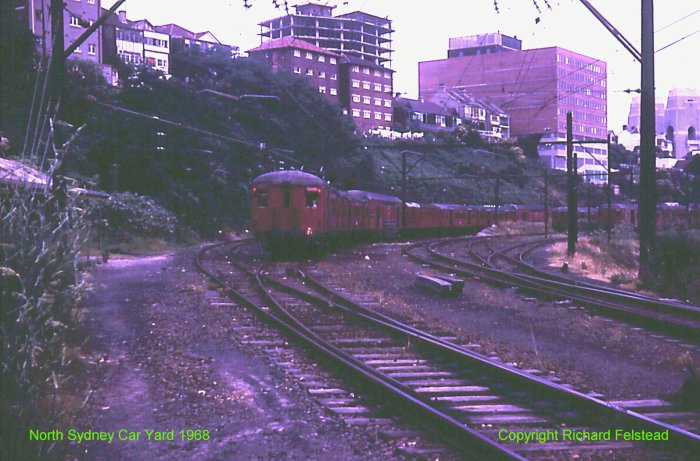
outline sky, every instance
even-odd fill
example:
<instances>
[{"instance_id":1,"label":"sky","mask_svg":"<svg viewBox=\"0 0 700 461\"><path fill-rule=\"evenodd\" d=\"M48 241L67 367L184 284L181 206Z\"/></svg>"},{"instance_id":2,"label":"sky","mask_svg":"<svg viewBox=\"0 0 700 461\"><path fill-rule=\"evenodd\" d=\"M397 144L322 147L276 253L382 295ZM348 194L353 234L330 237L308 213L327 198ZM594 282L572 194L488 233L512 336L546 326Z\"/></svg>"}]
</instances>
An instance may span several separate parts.
<instances>
[{"instance_id":1,"label":"sky","mask_svg":"<svg viewBox=\"0 0 700 461\"><path fill-rule=\"evenodd\" d=\"M316 2L336 5L335 14L360 11L391 19L394 25L392 67L395 71L394 90L412 98L418 97L418 62L446 58L449 38L497 31L521 39L523 49L557 46L607 62L608 78L608 128L617 132L626 123L632 94L624 93L626 89L640 88L640 65L578 0L548 0L549 10L544 0L397 0L345 0ZM260 44L258 22L286 14L283 9L275 9L272 0L248 0L251 8L244 8L244 0L208 0L186 1L158 0L127 0L119 10L126 10L128 20L147 19L155 25L175 23L196 32L209 30L223 43L238 45L243 52ZM656 50L686 36L690 36L656 54L655 65L656 97L665 100L671 88L700 88L700 2L696 0L656 0L654 22ZM641 47L641 0L589 0L639 51ZM102 6L107 8L115 2L106 0ZM289 1L291 13L294 5L303 1ZM495 12L494 3L498 4L500 12ZM534 6L535 1L539 4L541 12Z\"/></svg>"}]
</instances>

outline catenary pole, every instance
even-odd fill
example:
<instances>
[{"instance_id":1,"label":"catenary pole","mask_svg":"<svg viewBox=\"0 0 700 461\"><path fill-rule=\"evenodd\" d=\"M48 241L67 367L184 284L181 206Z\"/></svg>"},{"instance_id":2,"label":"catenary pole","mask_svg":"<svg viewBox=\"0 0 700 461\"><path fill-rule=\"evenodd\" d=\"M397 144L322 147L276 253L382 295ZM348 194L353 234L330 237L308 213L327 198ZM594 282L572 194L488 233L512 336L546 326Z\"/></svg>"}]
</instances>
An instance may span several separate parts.
<instances>
[{"instance_id":1,"label":"catenary pole","mask_svg":"<svg viewBox=\"0 0 700 461\"><path fill-rule=\"evenodd\" d=\"M575 169L573 151L573 116L572 112L567 112L567 130L566 134L567 138L567 217L568 224L567 233L567 255L571 257L575 254L576 240L576 231L575 231L577 215L577 207L574 189L574 173Z\"/></svg>"},{"instance_id":2,"label":"catenary pole","mask_svg":"<svg viewBox=\"0 0 700 461\"><path fill-rule=\"evenodd\" d=\"M641 34L642 38L641 85L641 99L640 110L641 114L640 153L640 170L638 228L640 246L639 273L640 280L644 283L650 282L653 276L656 229L656 193L655 150L655 121L654 56L654 15L653 0L641 0Z\"/></svg>"}]
</instances>

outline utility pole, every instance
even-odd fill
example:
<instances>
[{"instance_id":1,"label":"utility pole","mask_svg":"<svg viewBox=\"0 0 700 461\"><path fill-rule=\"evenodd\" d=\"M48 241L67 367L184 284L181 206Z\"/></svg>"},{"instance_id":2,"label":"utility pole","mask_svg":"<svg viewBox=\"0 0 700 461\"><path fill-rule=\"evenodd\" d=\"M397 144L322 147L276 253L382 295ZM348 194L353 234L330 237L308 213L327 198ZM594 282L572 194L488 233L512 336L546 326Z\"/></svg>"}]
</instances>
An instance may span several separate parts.
<instances>
[{"instance_id":1,"label":"utility pole","mask_svg":"<svg viewBox=\"0 0 700 461\"><path fill-rule=\"evenodd\" d=\"M566 143L567 149L567 216L568 220L567 243L567 253L570 257L574 255L576 250L576 243L577 235L576 231L577 217L577 202L575 194L574 175L575 168L573 150L573 117L572 112L567 112L567 139Z\"/></svg>"},{"instance_id":2,"label":"utility pole","mask_svg":"<svg viewBox=\"0 0 700 461\"><path fill-rule=\"evenodd\" d=\"M498 223L498 215L500 200L500 177L498 176L497 175L496 179L494 195L495 212L494 215L494 223L497 227Z\"/></svg>"},{"instance_id":3,"label":"utility pole","mask_svg":"<svg viewBox=\"0 0 700 461\"><path fill-rule=\"evenodd\" d=\"M608 159L607 162L607 227L607 240L609 244L611 240L612 219L611 212L612 189L611 176L611 165L610 161L611 157L611 135L608 133L607 144Z\"/></svg>"},{"instance_id":4,"label":"utility pole","mask_svg":"<svg viewBox=\"0 0 700 461\"><path fill-rule=\"evenodd\" d=\"M548 196L548 172L545 168L544 175L544 236L546 240L548 237L548 224L549 219Z\"/></svg>"},{"instance_id":5,"label":"utility pole","mask_svg":"<svg viewBox=\"0 0 700 461\"><path fill-rule=\"evenodd\" d=\"M655 253L656 221L656 182L655 159L655 128L654 35L653 0L641 0L641 32L642 44L640 113L641 111L640 148L640 178L638 216L638 229L640 245L639 278L644 283L650 282L653 277Z\"/></svg>"},{"instance_id":6,"label":"utility pole","mask_svg":"<svg viewBox=\"0 0 700 461\"><path fill-rule=\"evenodd\" d=\"M63 12L64 4L64 0L51 0L50 10L52 50L51 51L51 65L49 69L50 92L52 99L52 105L49 116L55 116L58 109L58 101L60 97L63 85L65 60L64 49L64 16Z\"/></svg>"},{"instance_id":7,"label":"utility pole","mask_svg":"<svg viewBox=\"0 0 700 461\"><path fill-rule=\"evenodd\" d=\"M401 201L402 223L402 229L405 229L406 225L406 195L407 173L407 166L406 151L401 151L402 162L402 166L401 170L402 174L401 181Z\"/></svg>"},{"instance_id":8,"label":"utility pole","mask_svg":"<svg viewBox=\"0 0 700 461\"><path fill-rule=\"evenodd\" d=\"M402 227L405 228L406 222L406 210L407 188L407 174L424 158L423 154L416 152L407 150L403 150L400 152L402 165L401 168L401 201L402 205L401 209L402 213ZM407 154L417 155L418 159L410 166L407 166Z\"/></svg>"},{"instance_id":9,"label":"utility pole","mask_svg":"<svg viewBox=\"0 0 700 461\"><path fill-rule=\"evenodd\" d=\"M639 267L639 278L644 282L649 282L653 275L656 231L656 211L655 126L654 51L654 24L653 17L654 11L653 0L641 0L641 52L603 17L587 0L580 0L584 5L632 55L641 65L640 130L640 176L638 218L638 229L640 246Z\"/></svg>"}]
</instances>

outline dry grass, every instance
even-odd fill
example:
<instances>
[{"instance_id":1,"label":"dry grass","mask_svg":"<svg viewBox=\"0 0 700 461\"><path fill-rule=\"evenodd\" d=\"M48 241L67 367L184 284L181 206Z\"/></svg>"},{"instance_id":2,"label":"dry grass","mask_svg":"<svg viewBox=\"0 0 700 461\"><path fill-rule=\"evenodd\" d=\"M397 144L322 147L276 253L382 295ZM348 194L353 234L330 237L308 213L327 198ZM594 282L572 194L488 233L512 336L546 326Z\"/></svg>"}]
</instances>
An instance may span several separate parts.
<instances>
[{"instance_id":1,"label":"dry grass","mask_svg":"<svg viewBox=\"0 0 700 461\"><path fill-rule=\"evenodd\" d=\"M636 281L637 277L639 252L638 241L632 229L628 228L616 228L609 244L606 235L597 233L579 238L576 248L576 254L572 257L567 256L567 242L556 242L548 249L548 264L551 268L560 269L566 262L570 273L581 275L594 279L623 285L630 284Z\"/></svg>"}]
</instances>

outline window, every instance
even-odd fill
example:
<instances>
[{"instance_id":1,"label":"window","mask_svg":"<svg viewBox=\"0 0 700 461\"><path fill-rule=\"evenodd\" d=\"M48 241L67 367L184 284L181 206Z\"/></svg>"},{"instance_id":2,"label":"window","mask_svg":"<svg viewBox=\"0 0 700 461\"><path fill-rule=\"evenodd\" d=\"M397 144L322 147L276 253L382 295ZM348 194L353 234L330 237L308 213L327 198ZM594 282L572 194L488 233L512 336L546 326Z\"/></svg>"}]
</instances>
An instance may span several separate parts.
<instances>
[{"instance_id":1,"label":"window","mask_svg":"<svg viewBox=\"0 0 700 461\"><path fill-rule=\"evenodd\" d=\"M290 189L286 188L284 190L283 188L282 207L286 208L290 207Z\"/></svg>"},{"instance_id":2,"label":"window","mask_svg":"<svg viewBox=\"0 0 700 461\"><path fill-rule=\"evenodd\" d=\"M320 188L306 188L306 208L318 208L318 202L320 198Z\"/></svg>"},{"instance_id":3,"label":"window","mask_svg":"<svg viewBox=\"0 0 700 461\"><path fill-rule=\"evenodd\" d=\"M70 18L70 26L75 27L79 27L79 21L78 17L71 15Z\"/></svg>"},{"instance_id":4,"label":"window","mask_svg":"<svg viewBox=\"0 0 700 461\"><path fill-rule=\"evenodd\" d=\"M301 51L296 49L295 48L293 52L294 56L295 57L301 57Z\"/></svg>"},{"instance_id":5,"label":"window","mask_svg":"<svg viewBox=\"0 0 700 461\"><path fill-rule=\"evenodd\" d=\"M362 83L363 89L368 89L368 91L371 87L370 82L366 81L363 81Z\"/></svg>"},{"instance_id":6,"label":"window","mask_svg":"<svg viewBox=\"0 0 700 461\"><path fill-rule=\"evenodd\" d=\"M375 69L373 75L374 73L374 77L375 76L381 77L382 75L381 71Z\"/></svg>"},{"instance_id":7,"label":"window","mask_svg":"<svg viewBox=\"0 0 700 461\"><path fill-rule=\"evenodd\" d=\"M329 64L335 64L337 63L336 58L332 57L331 57L329 62L331 63Z\"/></svg>"},{"instance_id":8,"label":"window","mask_svg":"<svg viewBox=\"0 0 700 461\"><path fill-rule=\"evenodd\" d=\"M330 91L330 95L337 95L337 88L330 88L329 91Z\"/></svg>"},{"instance_id":9,"label":"window","mask_svg":"<svg viewBox=\"0 0 700 461\"><path fill-rule=\"evenodd\" d=\"M319 92L323 94L325 94L327 90L328 89L324 86L319 86Z\"/></svg>"},{"instance_id":10,"label":"window","mask_svg":"<svg viewBox=\"0 0 700 461\"><path fill-rule=\"evenodd\" d=\"M389 93L391 93L391 86L389 85L384 85L383 90L384 88L384 92Z\"/></svg>"},{"instance_id":11,"label":"window","mask_svg":"<svg viewBox=\"0 0 700 461\"><path fill-rule=\"evenodd\" d=\"M353 117L360 117L360 110L358 109L352 109L352 113Z\"/></svg>"},{"instance_id":12,"label":"window","mask_svg":"<svg viewBox=\"0 0 700 461\"><path fill-rule=\"evenodd\" d=\"M77 53L82 53L82 51L81 46L77 46L74 52Z\"/></svg>"},{"instance_id":13,"label":"window","mask_svg":"<svg viewBox=\"0 0 700 461\"><path fill-rule=\"evenodd\" d=\"M374 105L379 106L383 105L382 104L382 99L380 98L374 98Z\"/></svg>"},{"instance_id":14,"label":"window","mask_svg":"<svg viewBox=\"0 0 700 461\"><path fill-rule=\"evenodd\" d=\"M313 54L309 52L306 52L305 54L305 58L309 60L312 60L313 58Z\"/></svg>"},{"instance_id":15,"label":"window","mask_svg":"<svg viewBox=\"0 0 700 461\"><path fill-rule=\"evenodd\" d=\"M352 97L352 101L356 103L358 103L362 100L361 99L360 95L356 94L353 94Z\"/></svg>"},{"instance_id":16,"label":"window","mask_svg":"<svg viewBox=\"0 0 700 461\"><path fill-rule=\"evenodd\" d=\"M313 70L311 69L307 69L306 71L306 75L309 76L313 76Z\"/></svg>"},{"instance_id":17,"label":"window","mask_svg":"<svg viewBox=\"0 0 700 461\"><path fill-rule=\"evenodd\" d=\"M326 73L324 71L320 71L318 76L321 78L325 78L326 77Z\"/></svg>"},{"instance_id":18,"label":"window","mask_svg":"<svg viewBox=\"0 0 700 461\"><path fill-rule=\"evenodd\" d=\"M325 62L325 56L321 55L318 56L318 61L321 62Z\"/></svg>"},{"instance_id":19,"label":"window","mask_svg":"<svg viewBox=\"0 0 700 461\"><path fill-rule=\"evenodd\" d=\"M352 72L358 73L359 71L359 66L355 65L353 65L351 71L352 69Z\"/></svg>"},{"instance_id":20,"label":"window","mask_svg":"<svg viewBox=\"0 0 700 461\"><path fill-rule=\"evenodd\" d=\"M157 60L157 64L160 68L161 67L165 66L166 61L161 59L159 59Z\"/></svg>"},{"instance_id":21,"label":"window","mask_svg":"<svg viewBox=\"0 0 700 461\"><path fill-rule=\"evenodd\" d=\"M389 113L385 113L384 116L384 120L387 121L391 121L392 115Z\"/></svg>"},{"instance_id":22,"label":"window","mask_svg":"<svg viewBox=\"0 0 700 461\"><path fill-rule=\"evenodd\" d=\"M330 73L330 79L333 80L337 80L337 74L335 73Z\"/></svg>"},{"instance_id":23,"label":"window","mask_svg":"<svg viewBox=\"0 0 700 461\"><path fill-rule=\"evenodd\" d=\"M375 83L373 87L374 87L374 91L380 91L381 93L382 89L382 85L378 83Z\"/></svg>"},{"instance_id":24,"label":"window","mask_svg":"<svg viewBox=\"0 0 700 461\"><path fill-rule=\"evenodd\" d=\"M381 120L382 118L382 113L380 112L374 112L374 118L377 120Z\"/></svg>"},{"instance_id":25,"label":"window","mask_svg":"<svg viewBox=\"0 0 700 461\"><path fill-rule=\"evenodd\" d=\"M371 104L371 98L368 96L363 96L363 103L366 104Z\"/></svg>"},{"instance_id":26,"label":"window","mask_svg":"<svg viewBox=\"0 0 700 461\"><path fill-rule=\"evenodd\" d=\"M370 69L367 67L362 68L363 74L369 75L370 73Z\"/></svg>"},{"instance_id":27,"label":"window","mask_svg":"<svg viewBox=\"0 0 700 461\"><path fill-rule=\"evenodd\" d=\"M264 189L254 189L254 193L255 201L257 207L265 207L267 206L268 198L267 191Z\"/></svg>"},{"instance_id":28,"label":"window","mask_svg":"<svg viewBox=\"0 0 700 461\"><path fill-rule=\"evenodd\" d=\"M297 74L301 74L301 68L299 67L294 67L293 70L294 73Z\"/></svg>"},{"instance_id":29,"label":"window","mask_svg":"<svg viewBox=\"0 0 700 461\"><path fill-rule=\"evenodd\" d=\"M389 72L384 72L384 78L389 79L391 78L391 73Z\"/></svg>"},{"instance_id":30,"label":"window","mask_svg":"<svg viewBox=\"0 0 700 461\"><path fill-rule=\"evenodd\" d=\"M384 107L391 107L391 100L389 99L384 99Z\"/></svg>"},{"instance_id":31,"label":"window","mask_svg":"<svg viewBox=\"0 0 700 461\"><path fill-rule=\"evenodd\" d=\"M363 118L369 119L371 116L371 111L367 110L366 110L364 111L363 112Z\"/></svg>"},{"instance_id":32,"label":"window","mask_svg":"<svg viewBox=\"0 0 700 461\"><path fill-rule=\"evenodd\" d=\"M87 3L90 4L94 4L95 2L95 0L87 0Z\"/></svg>"},{"instance_id":33,"label":"window","mask_svg":"<svg viewBox=\"0 0 700 461\"><path fill-rule=\"evenodd\" d=\"M352 87L359 88L360 86L360 81L358 80L353 79L352 82Z\"/></svg>"},{"instance_id":34,"label":"window","mask_svg":"<svg viewBox=\"0 0 700 461\"><path fill-rule=\"evenodd\" d=\"M89 44L88 47L88 54L93 55L97 54L96 53L96 46L93 44Z\"/></svg>"}]
</instances>

